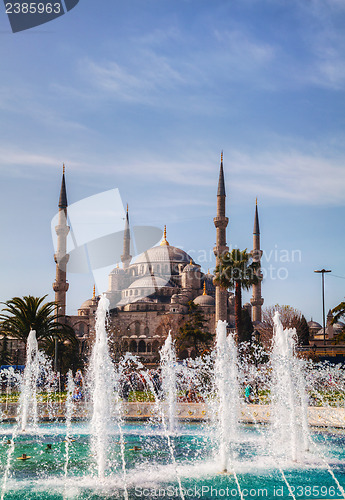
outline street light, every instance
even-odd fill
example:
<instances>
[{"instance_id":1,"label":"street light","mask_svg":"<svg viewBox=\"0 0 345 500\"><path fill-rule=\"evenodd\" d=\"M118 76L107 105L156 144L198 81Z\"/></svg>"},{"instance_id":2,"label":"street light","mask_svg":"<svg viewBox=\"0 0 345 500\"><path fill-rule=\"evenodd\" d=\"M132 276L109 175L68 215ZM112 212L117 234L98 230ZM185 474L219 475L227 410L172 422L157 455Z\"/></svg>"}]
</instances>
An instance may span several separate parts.
<instances>
[{"instance_id":1,"label":"street light","mask_svg":"<svg viewBox=\"0 0 345 500\"><path fill-rule=\"evenodd\" d=\"M326 341L325 324L325 309L324 290L324 275L325 273L329 273L332 271L323 269L321 270L316 270L313 272L317 273L321 273L322 275L322 297L323 315L323 331L324 345L326 345Z\"/></svg>"}]
</instances>

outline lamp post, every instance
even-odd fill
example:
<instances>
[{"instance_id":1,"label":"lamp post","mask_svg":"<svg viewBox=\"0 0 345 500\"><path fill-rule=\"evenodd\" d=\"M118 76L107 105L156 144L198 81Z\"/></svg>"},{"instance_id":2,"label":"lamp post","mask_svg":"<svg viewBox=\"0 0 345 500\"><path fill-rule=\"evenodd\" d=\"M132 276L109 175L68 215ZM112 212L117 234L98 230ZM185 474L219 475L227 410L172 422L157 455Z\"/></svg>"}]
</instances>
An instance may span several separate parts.
<instances>
[{"instance_id":1,"label":"lamp post","mask_svg":"<svg viewBox=\"0 0 345 500\"><path fill-rule=\"evenodd\" d=\"M325 309L324 290L324 275L325 273L329 273L332 271L323 269L321 270L316 270L313 272L317 273L321 273L322 275L322 298L323 316L323 331L324 345L326 345L326 341L325 324Z\"/></svg>"}]
</instances>

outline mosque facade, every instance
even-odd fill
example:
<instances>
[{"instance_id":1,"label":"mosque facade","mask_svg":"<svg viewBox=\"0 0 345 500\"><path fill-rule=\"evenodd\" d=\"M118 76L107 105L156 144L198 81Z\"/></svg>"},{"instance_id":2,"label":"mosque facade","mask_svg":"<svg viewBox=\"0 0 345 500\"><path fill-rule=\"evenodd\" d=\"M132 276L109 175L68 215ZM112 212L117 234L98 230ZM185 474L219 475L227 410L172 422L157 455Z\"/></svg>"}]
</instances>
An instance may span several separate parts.
<instances>
[{"instance_id":1,"label":"mosque facade","mask_svg":"<svg viewBox=\"0 0 345 500\"><path fill-rule=\"evenodd\" d=\"M110 302L109 321L110 344L114 359L127 352L139 355L144 362L153 363L159 358L159 350L166 338L169 331L177 332L187 319L190 300L199 307L205 319L205 325L209 331L214 332L216 323L219 319L228 321L229 327L234 327L234 294L213 284L214 275L210 272L204 273L199 265L185 251L168 243L166 227L160 244L147 250L133 261L130 251L131 245L131 234L128 207L127 206L121 264L117 263L109 275L108 289L104 292ZM63 172L59 203L59 221L56 228L57 238L57 251L54 257L56 264L56 278L53 285L60 318L73 327L80 341L82 355L86 355L94 337L95 325L95 315L98 299L94 290L93 297L82 304L74 317L66 315L66 299L68 288L68 256L66 252L66 240L69 230L67 223L67 215L68 209L65 176ZM220 255L228 250L226 232L228 221L226 214L226 197L222 154L217 191L217 211L214 220L216 231L216 244L214 248L217 264ZM251 303L244 306L248 308L254 321L261 321L261 308L263 303L260 284L253 288ZM261 255L258 210L256 205L254 221L253 242L253 259L260 262ZM181 353L181 357L193 356L193 347Z\"/></svg>"}]
</instances>

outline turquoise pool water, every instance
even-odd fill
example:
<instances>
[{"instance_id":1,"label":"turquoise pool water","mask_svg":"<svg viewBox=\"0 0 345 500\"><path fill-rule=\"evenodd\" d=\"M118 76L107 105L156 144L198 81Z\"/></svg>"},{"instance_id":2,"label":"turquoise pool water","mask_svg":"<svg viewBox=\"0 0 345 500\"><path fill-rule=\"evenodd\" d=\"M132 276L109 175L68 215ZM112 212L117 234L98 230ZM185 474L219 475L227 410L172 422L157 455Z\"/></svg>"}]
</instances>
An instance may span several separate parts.
<instances>
[{"instance_id":1,"label":"turquoise pool water","mask_svg":"<svg viewBox=\"0 0 345 500\"><path fill-rule=\"evenodd\" d=\"M183 424L178 435L171 437L170 448L167 438L160 428L152 428L145 424L126 424L123 429L124 437L124 455L122 460L119 434L114 430L109 442L109 458L105 480L100 482L96 476L94 458L90 455L89 432L88 424L74 423L71 427L74 441L68 444L69 459L66 477L66 428L64 424L40 424L39 433L20 435L15 439L15 449L10 461L10 473L4 495L4 499L35 499L40 500L125 498L124 485L129 499L145 498L195 499L232 498L251 498L284 499L293 497L317 499L344 498L335 481L327 468L327 463L342 487L345 488L345 432L337 430L322 430L312 432L312 438L317 447L306 454L302 464L289 461L279 462L271 452L266 439L267 428L263 427L258 430L253 426L242 426L240 440L235 444L231 464L233 473L221 474L215 456L215 444L209 434L208 426L200 424ZM2 423L0 438L0 452L1 474L5 471L10 446L6 440L11 438L13 427ZM24 453L32 457L24 462L16 459ZM172 448L174 452L174 461L171 452ZM51 443L51 450L46 446ZM123 467L125 461L125 473Z\"/></svg>"}]
</instances>

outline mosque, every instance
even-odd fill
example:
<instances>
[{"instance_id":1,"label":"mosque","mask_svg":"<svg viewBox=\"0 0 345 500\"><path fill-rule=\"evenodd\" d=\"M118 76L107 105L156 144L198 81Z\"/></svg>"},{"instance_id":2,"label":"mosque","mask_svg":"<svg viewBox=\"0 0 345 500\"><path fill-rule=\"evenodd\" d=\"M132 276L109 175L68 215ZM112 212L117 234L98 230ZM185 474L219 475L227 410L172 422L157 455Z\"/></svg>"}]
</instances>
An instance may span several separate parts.
<instances>
[{"instance_id":1,"label":"mosque","mask_svg":"<svg viewBox=\"0 0 345 500\"><path fill-rule=\"evenodd\" d=\"M227 321L230 327L234 327L234 294L213 284L213 275L209 272L203 273L200 266L184 251L168 243L166 227L160 244L147 250L133 261L130 254L131 242L131 232L127 207L121 265L114 263L115 267L109 275L109 286L105 293L110 302L109 324L110 342L114 358L125 352L129 352L139 355L144 362L150 363L155 361L170 329L175 333L187 318L189 300L201 308L209 330L213 332L218 319ZM56 227L57 239L57 251L54 257L56 264L56 278L53 287L58 308L59 318L64 318L65 322L73 327L80 341L81 353L86 353L94 336L95 320L98 298L94 292L92 297L81 305L76 316L66 316L66 297L68 290L67 274L68 270L67 237L69 230L67 219L68 209L65 176L63 172L59 203L59 221ZM228 250L226 235L228 220L226 216L226 196L222 154L219 174L217 194L217 211L214 223L216 230L216 244L214 248L217 263L221 254ZM252 302L244 305L249 311L254 323L261 322L261 308L264 301L261 295L261 283L253 287ZM253 244L253 257L260 261L261 256L258 208L256 204L254 219ZM181 353L181 357L193 356L193 348Z\"/></svg>"}]
</instances>

